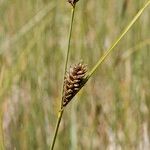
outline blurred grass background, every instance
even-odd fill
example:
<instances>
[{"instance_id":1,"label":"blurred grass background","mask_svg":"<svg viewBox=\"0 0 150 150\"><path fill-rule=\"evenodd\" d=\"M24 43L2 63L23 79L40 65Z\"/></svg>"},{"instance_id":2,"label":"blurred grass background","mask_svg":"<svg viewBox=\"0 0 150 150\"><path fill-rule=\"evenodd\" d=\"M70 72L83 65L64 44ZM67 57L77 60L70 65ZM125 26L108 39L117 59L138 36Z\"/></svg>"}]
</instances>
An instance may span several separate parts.
<instances>
[{"instance_id":1,"label":"blurred grass background","mask_svg":"<svg viewBox=\"0 0 150 150\"><path fill-rule=\"evenodd\" d=\"M0 145L2 150L3 133L5 146L6 150L47 150L50 144L52 139L61 97L61 92L65 57L67 46L67 39L71 10L71 6L64 0L28 0L24 1L16 0L0 0L0 118ZM147 9L121 42L112 54L78 95L67 107L62 120L55 149L60 150L101 150L99 149L118 150L122 149L129 150L150 150L150 49L150 9ZM82 60L87 63L90 70L104 52L118 36L128 23L147 0L114 0L110 1L100 0L80 0L77 5L76 9L71 48L70 60L69 64L76 63Z\"/></svg>"}]
</instances>

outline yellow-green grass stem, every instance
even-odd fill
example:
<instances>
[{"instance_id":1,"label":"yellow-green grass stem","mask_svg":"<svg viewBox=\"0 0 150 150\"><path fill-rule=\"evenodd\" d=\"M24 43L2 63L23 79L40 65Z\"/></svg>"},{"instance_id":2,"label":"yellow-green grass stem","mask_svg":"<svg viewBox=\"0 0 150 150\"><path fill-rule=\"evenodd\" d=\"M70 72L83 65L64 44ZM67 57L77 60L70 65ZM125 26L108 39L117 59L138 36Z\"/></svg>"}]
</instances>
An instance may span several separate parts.
<instances>
[{"instance_id":1,"label":"yellow-green grass stem","mask_svg":"<svg viewBox=\"0 0 150 150\"><path fill-rule=\"evenodd\" d=\"M127 26L120 36L118 38L112 45L104 54L99 60L93 68L89 73L87 77L87 80L93 75L98 68L104 61L108 56L114 49L118 44L120 41L126 34L134 24L137 20L142 14L145 9L149 6L150 2L150 0L139 10L139 11L132 20Z\"/></svg>"},{"instance_id":2,"label":"yellow-green grass stem","mask_svg":"<svg viewBox=\"0 0 150 150\"><path fill-rule=\"evenodd\" d=\"M54 133L54 138L53 136L52 144L50 148L50 150L53 150L54 148L55 142L56 140L59 127L62 117L64 109L62 108L59 112L56 125Z\"/></svg>"},{"instance_id":3,"label":"yellow-green grass stem","mask_svg":"<svg viewBox=\"0 0 150 150\"><path fill-rule=\"evenodd\" d=\"M69 58L70 48L71 40L73 25L75 10L75 4L73 8L72 6L71 18L69 30L68 42L67 49L65 64L64 75L64 77L65 79L65 75L67 70L67 66ZM53 150L55 145L55 140L56 142L57 135L59 128L60 123L61 121L64 110L63 104L62 103L62 99L61 100L60 109L59 111L56 125L53 138L52 140L52 144L51 145L50 150ZM64 90L62 86L62 96L63 98L63 90Z\"/></svg>"},{"instance_id":4,"label":"yellow-green grass stem","mask_svg":"<svg viewBox=\"0 0 150 150\"><path fill-rule=\"evenodd\" d=\"M71 41L72 31L74 18L75 10L75 6L73 7L72 8L71 18L69 30L68 41L67 50L65 63L64 76L64 78L67 70L67 66L69 58L70 49ZM63 93L63 86L62 88L62 95ZM61 102L61 109L62 107L62 100Z\"/></svg>"}]
</instances>

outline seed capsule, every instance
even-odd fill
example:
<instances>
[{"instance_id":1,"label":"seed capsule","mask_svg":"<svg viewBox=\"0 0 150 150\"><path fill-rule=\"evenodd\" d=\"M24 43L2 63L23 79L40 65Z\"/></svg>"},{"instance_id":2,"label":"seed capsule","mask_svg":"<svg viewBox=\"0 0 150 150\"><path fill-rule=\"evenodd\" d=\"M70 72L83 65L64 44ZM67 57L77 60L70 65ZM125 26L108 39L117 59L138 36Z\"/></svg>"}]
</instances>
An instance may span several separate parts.
<instances>
[{"instance_id":1,"label":"seed capsule","mask_svg":"<svg viewBox=\"0 0 150 150\"><path fill-rule=\"evenodd\" d=\"M83 81L85 78L87 70L87 65L81 64L83 63L77 63L79 64L75 64L75 65L70 67L69 72L66 73L65 77L64 86L64 90L63 94L62 103L63 107L67 105L76 94L81 88L83 84Z\"/></svg>"}]
</instances>

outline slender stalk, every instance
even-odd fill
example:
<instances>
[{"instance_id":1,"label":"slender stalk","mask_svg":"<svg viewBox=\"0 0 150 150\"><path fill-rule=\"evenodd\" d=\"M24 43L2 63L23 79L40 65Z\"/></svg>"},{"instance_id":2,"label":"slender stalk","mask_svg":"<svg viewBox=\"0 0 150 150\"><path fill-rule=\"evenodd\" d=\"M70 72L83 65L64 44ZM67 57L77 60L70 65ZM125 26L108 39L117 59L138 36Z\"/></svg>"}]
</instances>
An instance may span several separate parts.
<instances>
[{"instance_id":1,"label":"slender stalk","mask_svg":"<svg viewBox=\"0 0 150 150\"><path fill-rule=\"evenodd\" d=\"M70 49L71 38L73 25L74 18L75 10L75 4L74 7L72 7L71 19L70 24L69 31L68 42L67 51L65 65L64 74L64 78L67 70L67 66L69 57ZM63 93L63 86L62 88L62 95ZM62 100L61 102L61 109L62 107Z\"/></svg>"},{"instance_id":2,"label":"slender stalk","mask_svg":"<svg viewBox=\"0 0 150 150\"><path fill-rule=\"evenodd\" d=\"M89 73L87 77L87 80L94 74L97 69L103 62L107 57L114 49L120 41L126 34L133 25L141 15L146 8L147 8L150 3L150 0L139 10L139 11L136 15L128 25L123 32L119 37L114 43L104 54L99 60L93 68Z\"/></svg>"},{"instance_id":3,"label":"slender stalk","mask_svg":"<svg viewBox=\"0 0 150 150\"><path fill-rule=\"evenodd\" d=\"M69 31L68 42L67 51L65 65L64 74L64 79L65 77L65 73L66 75L68 61L69 57L70 47L71 40L72 30L74 18L75 8L75 4L72 9L71 18ZM58 134L59 127L61 120L63 114L64 108L62 104L62 100L61 99L60 110L58 116L56 125L54 133L54 138L53 136L52 144L50 148L50 150L53 150L54 148L55 143L57 136L57 132ZM62 97L63 95L63 86L62 88Z\"/></svg>"},{"instance_id":4,"label":"slender stalk","mask_svg":"<svg viewBox=\"0 0 150 150\"><path fill-rule=\"evenodd\" d=\"M72 8L71 19L69 31L68 43L67 52L66 60L65 65L65 72L63 73L66 73L68 61L70 49L71 38L72 32L73 23L74 19L75 7L75 6Z\"/></svg>"},{"instance_id":5,"label":"slender stalk","mask_svg":"<svg viewBox=\"0 0 150 150\"><path fill-rule=\"evenodd\" d=\"M55 143L58 131L61 120L63 113L64 109L61 109L59 112L56 125L53 139L52 144L50 150L53 150L54 148Z\"/></svg>"}]
</instances>

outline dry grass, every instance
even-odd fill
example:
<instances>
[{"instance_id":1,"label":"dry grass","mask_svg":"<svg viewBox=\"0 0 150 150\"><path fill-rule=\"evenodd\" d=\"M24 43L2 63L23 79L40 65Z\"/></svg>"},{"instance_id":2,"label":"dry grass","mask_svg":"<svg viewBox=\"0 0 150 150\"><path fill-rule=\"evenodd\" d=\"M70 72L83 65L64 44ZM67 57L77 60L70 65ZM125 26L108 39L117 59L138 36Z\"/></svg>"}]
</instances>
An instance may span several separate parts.
<instances>
[{"instance_id":1,"label":"dry grass","mask_svg":"<svg viewBox=\"0 0 150 150\"><path fill-rule=\"evenodd\" d=\"M65 54L67 47L67 33L69 25L70 9L70 5L64 1L52 0L51 1L45 0L29 0L23 1L17 0L7 1L1 0L0 3L0 97L0 110L4 112L3 119L3 128L5 145L6 149L29 150L39 149L46 150L50 144L52 138L55 125L61 97L61 86L63 79L63 73ZM56 145L56 149L86 150L111 149L149 150L150 146L150 95L149 91L150 87L150 51L149 42L143 46L138 46L140 42L145 41L149 38L150 32L149 28L150 22L150 9L147 9L132 29L117 47L116 50L96 73L87 85L71 103L67 106L68 108L64 115ZM133 17L146 0L127 0L117 1L81 0L78 4L76 10L73 34L71 46L72 49L69 64L77 62L82 59L91 69L98 59L111 44L118 35ZM131 47L138 47L139 50L129 55L122 61L124 54Z\"/></svg>"}]
</instances>

